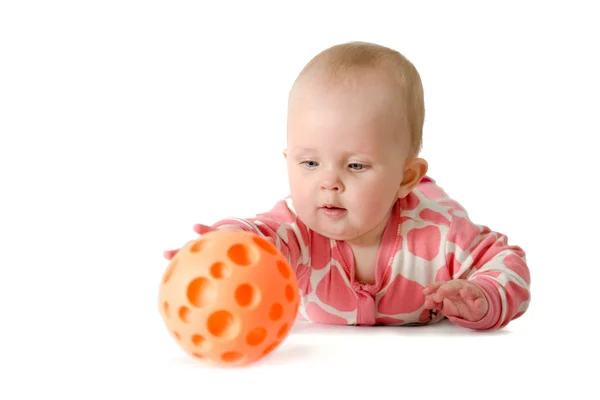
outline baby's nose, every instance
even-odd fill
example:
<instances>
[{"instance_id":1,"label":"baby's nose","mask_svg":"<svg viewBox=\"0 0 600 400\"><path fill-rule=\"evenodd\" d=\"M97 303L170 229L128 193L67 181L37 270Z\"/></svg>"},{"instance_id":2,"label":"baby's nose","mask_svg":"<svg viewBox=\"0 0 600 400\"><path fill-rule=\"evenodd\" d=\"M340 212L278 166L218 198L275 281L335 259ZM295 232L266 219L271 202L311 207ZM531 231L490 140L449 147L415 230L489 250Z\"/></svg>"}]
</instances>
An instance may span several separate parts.
<instances>
[{"instance_id":1,"label":"baby's nose","mask_svg":"<svg viewBox=\"0 0 600 400\"><path fill-rule=\"evenodd\" d=\"M338 192L343 190L343 185L341 181L336 177L331 176L325 179L324 179L321 185L321 189L323 190L332 191Z\"/></svg>"}]
</instances>

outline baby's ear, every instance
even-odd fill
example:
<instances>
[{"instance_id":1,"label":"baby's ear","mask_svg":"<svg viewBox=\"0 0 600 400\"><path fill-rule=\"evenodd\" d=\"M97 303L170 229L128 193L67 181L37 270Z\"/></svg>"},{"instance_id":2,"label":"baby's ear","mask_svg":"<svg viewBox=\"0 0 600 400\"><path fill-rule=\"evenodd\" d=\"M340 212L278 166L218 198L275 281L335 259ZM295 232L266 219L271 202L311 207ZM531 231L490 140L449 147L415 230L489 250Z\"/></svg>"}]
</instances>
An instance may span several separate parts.
<instances>
[{"instance_id":1,"label":"baby's ear","mask_svg":"<svg viewBox=\"0 0 600 400\"><path fill-rule=\"evenodd\" d=\"M398 198L404 198L419 184L422 179L427 173L428 169L428 165L427 161L421 158L412 158L406 161L403 179L399 188L398 193Z\"/></svg>"}]
</instances>

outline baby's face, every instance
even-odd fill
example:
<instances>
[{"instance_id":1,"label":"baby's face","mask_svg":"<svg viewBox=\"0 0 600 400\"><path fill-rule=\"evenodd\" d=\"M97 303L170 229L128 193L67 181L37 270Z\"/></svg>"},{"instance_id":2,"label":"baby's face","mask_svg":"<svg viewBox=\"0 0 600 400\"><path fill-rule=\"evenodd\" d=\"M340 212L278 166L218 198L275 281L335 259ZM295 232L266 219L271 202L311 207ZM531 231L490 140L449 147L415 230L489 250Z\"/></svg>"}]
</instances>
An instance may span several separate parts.
<instances>
[{"instance_id":1,"label":"baby's face","mask_svg":"<svg viewBox=\"0 0 600 400\"><path fill-rule=\"evenodd\" d=\"M291 94L288 118L288 145L286 152L291 196L300 219L310 228L325 236L335 239L358 243L369 240L369 235L379 235L385 226L390 210L398 196L398 192L403 176L403 167L407 154L407 147L402 134L401 119L393 115L400 107L392 101L390 90L377 78L361 75L350 87L319 81L299 84Z\"/></svg>"}]
</instances>

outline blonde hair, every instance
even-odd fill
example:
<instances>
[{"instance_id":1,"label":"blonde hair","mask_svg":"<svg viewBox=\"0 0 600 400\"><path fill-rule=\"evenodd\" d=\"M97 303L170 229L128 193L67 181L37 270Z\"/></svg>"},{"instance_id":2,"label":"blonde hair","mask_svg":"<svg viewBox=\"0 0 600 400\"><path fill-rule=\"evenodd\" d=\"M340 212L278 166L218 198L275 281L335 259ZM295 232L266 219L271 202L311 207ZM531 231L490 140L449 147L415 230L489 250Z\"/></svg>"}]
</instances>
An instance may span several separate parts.
<instances>
[{"instance_id":1,"label":"blonde hair","mask_svg":"<svg viewBox=\"0 0 600 400\"><path fill-rule=\"evenodd\" d=\"M399 87L397 94L402 101L411 145L410 152L416 156L421 150L425 112L423 88L421 78L415 66L400 52L384 46L372 43L355 41L332 46L322 51L312 58L301 71L292 87L309 71L315 68L324 69L330 79L335 79L354 69L364 67L380 68L393 74Z\"/></svg>"}]
</instances>

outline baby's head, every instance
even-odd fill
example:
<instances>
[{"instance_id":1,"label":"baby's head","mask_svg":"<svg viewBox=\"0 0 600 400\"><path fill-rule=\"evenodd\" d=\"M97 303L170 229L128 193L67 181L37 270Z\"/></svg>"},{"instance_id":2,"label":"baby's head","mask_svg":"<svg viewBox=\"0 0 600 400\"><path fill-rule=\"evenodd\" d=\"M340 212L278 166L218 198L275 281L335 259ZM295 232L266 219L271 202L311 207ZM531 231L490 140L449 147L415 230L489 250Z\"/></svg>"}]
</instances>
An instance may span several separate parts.
<instances>
[{"instance_id":1,"label":"baby's head","mask_svg":"<svg viewBox=\"0 0 600 400\"><path fill-rule=\"evenodd\" d=\"M396 200L407 195L427 172L427 162L417 157L420 151L424 116L423 90L419 74L411 62L394 50L375 44L356 42L331 47L314 57L301 72L294 83L289 96L286 157L292 198L299 217L312 229L331 238L365 244L378 239ZM331 210L327 205L339 208Z\"/></svg>"}]
</instances>

